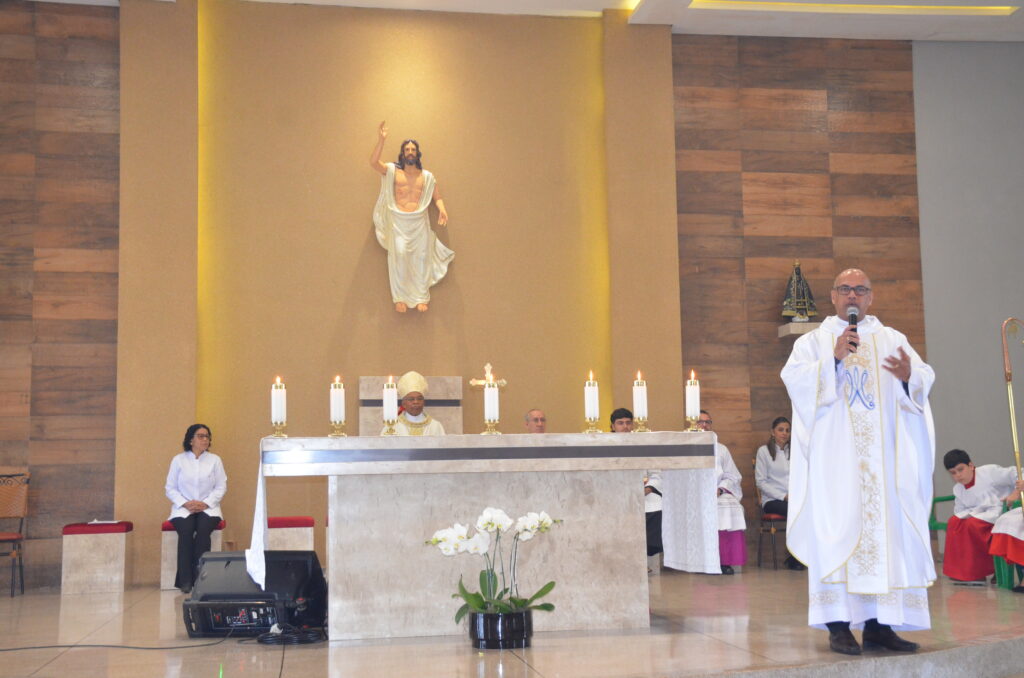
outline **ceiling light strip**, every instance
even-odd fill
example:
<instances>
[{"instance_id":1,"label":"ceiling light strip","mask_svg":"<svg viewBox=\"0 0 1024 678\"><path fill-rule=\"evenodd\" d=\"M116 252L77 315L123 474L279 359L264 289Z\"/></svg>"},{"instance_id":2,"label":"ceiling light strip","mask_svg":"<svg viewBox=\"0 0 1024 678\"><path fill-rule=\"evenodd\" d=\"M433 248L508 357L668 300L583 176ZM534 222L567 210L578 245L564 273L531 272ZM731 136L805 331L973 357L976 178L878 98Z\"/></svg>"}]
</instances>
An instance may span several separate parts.
<instances>
[{"instance_id":1,"label":"ceiling light strip","mask_svg":"<svg viewBox=\"0 0 1024 678\"><path fill-rule=\"evenodd\" d=\"M908 15L967 16L1009 16L1018 10L1019 6L957 6L923 5L853 4L781 2L754 0L690 0L689 9L702 9L740 11L823 13L828 14Z\"/></svg>"}]
</instances>

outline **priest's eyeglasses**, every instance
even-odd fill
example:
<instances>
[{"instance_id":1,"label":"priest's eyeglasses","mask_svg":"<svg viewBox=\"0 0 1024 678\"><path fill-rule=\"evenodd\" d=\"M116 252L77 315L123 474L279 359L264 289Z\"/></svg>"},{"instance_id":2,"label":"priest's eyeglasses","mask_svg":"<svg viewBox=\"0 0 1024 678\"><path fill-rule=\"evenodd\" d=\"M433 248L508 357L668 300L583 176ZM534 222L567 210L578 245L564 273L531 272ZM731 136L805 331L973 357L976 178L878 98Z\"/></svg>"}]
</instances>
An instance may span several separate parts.
<instances>
[{"instance_id":1,"label":"priest's eyeglasses","mask_svg":"<svg viewBox=\"0 0 1024 678\"><path fill-rule=\"evenodd\" d=\"M865 295L872 290L871 288L866 286L860 285L853 287L846 285L841 285L833 288L841 295L848 295L851 291L855 292L856 296L860 297Z\"/></svg>"}]
</instances>

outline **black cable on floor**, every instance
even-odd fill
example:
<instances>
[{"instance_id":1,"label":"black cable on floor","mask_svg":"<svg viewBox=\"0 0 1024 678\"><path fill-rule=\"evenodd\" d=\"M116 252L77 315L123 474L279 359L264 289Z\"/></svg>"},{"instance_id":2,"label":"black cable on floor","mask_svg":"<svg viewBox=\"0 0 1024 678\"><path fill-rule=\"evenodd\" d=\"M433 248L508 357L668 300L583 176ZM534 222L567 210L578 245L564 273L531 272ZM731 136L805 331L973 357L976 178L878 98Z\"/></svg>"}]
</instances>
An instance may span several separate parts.
<instances>
[{"instance_id":1,"label":"black cable on floor","mask_svg":"<svg viewBox=\"0 0 1024 678\"><path fill-rule=\"evenodd\" d=\"M6 652L27 650L48 649L104 648L115 649L148 650L170 650L199 648L213 646L220 644L226 641L231 634L231 629L223 639L212 642L193 645L163 646L154 647L123 645L101 644L76 644L32 646L9 648L0 648L0 652Z\"/></svg>"},{"instance_id":2,"label":"black cable on floor","mask_svg":"<svg viewBox=\"0 0 1024 678\"><path fill-rule=\"evenodd\" d=\"M261 644L278 645L292 645L313 643L323 641L325 637L321 629L301 629L290 625L284 624L280 633L268 632L258 635L256 641Z\"/></svg>"},{"instance_id":3,"label":"black cable on floor","mask_svg":"<svg viewBox=\"0 0 1024 678\"><path fill-rule=\"evenodd\" d=\"M300 629L288 624L283 624L280 631L274 631L263 633L256 637L256 642L260 644L275 645L282 645L282 650L278 678L282 678L285 659L285 652L288 645L309 644L325 640L326 636L321 629Z\"/></svg>"}]
</instances>

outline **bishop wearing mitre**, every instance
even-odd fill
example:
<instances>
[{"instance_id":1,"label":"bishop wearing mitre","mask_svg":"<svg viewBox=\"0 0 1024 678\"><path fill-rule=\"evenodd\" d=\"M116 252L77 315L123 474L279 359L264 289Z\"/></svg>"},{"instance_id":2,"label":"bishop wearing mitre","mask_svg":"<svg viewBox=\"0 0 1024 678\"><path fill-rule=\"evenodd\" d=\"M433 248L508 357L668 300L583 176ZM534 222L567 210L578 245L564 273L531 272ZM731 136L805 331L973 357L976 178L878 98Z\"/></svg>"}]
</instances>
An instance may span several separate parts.
<instances>
[{"instance_id":1,"label":"bishop wearing mitre","mask_svg":"<svg viewBox=\"0 0 1024 678\"><path fill-rule=\"evenodd\" d=\"M436 436L445 435L445 430L441 423L434 419L424 411L425 399L428 390L426 378L417 372L411 371L402 375L397 384L398 395L400 399L400 412L394 428L398 436Z\"/></svg>"}]
</instances>

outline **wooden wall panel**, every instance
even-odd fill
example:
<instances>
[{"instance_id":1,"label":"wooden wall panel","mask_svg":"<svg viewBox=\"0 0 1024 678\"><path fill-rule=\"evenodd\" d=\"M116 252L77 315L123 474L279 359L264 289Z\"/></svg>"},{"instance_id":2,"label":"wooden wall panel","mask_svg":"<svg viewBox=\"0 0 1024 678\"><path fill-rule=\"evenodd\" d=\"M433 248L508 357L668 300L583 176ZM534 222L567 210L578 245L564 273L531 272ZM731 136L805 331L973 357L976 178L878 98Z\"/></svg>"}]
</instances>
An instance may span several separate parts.
<instances>
[{"instance_id":1,"label":"wooden wall panel","mask_svg":"<svg viewBox=\"0 0 1024 678\"><path fill-rule=\"evenodd\" d=\"M60 529L68 522L113 518L114 418L115 414L119 149L119 71L118 10L113 8L9 1L0 3L0 465L28 466L33 473L26 545L26 586L57 587L60 581ZM8 584L9 570L0 568L0 590Z\"/></svg>"},{"instance_id":2,"label":"wooden wall panel","mask_svg":"<svg viewBox=\"0 0 1024 678\"><path fill-rule=\"evenodd\" d=\"M756 448L766 440L771 419L790 414L791 406L779 375L794 340L777 338L784 288L794 260L799 259L823 315L832 312L828 294L836 272L850 266L865 268L877 289L872 311L904 332L923 354L924 338L915 148L911 45L903 42L675 35L673 41L675 99L677 195L684 370L697 369L702 382L702 401L744 476L744 502L751 525L756 514L751 465Z\"/></svg>"}]
</instances>

